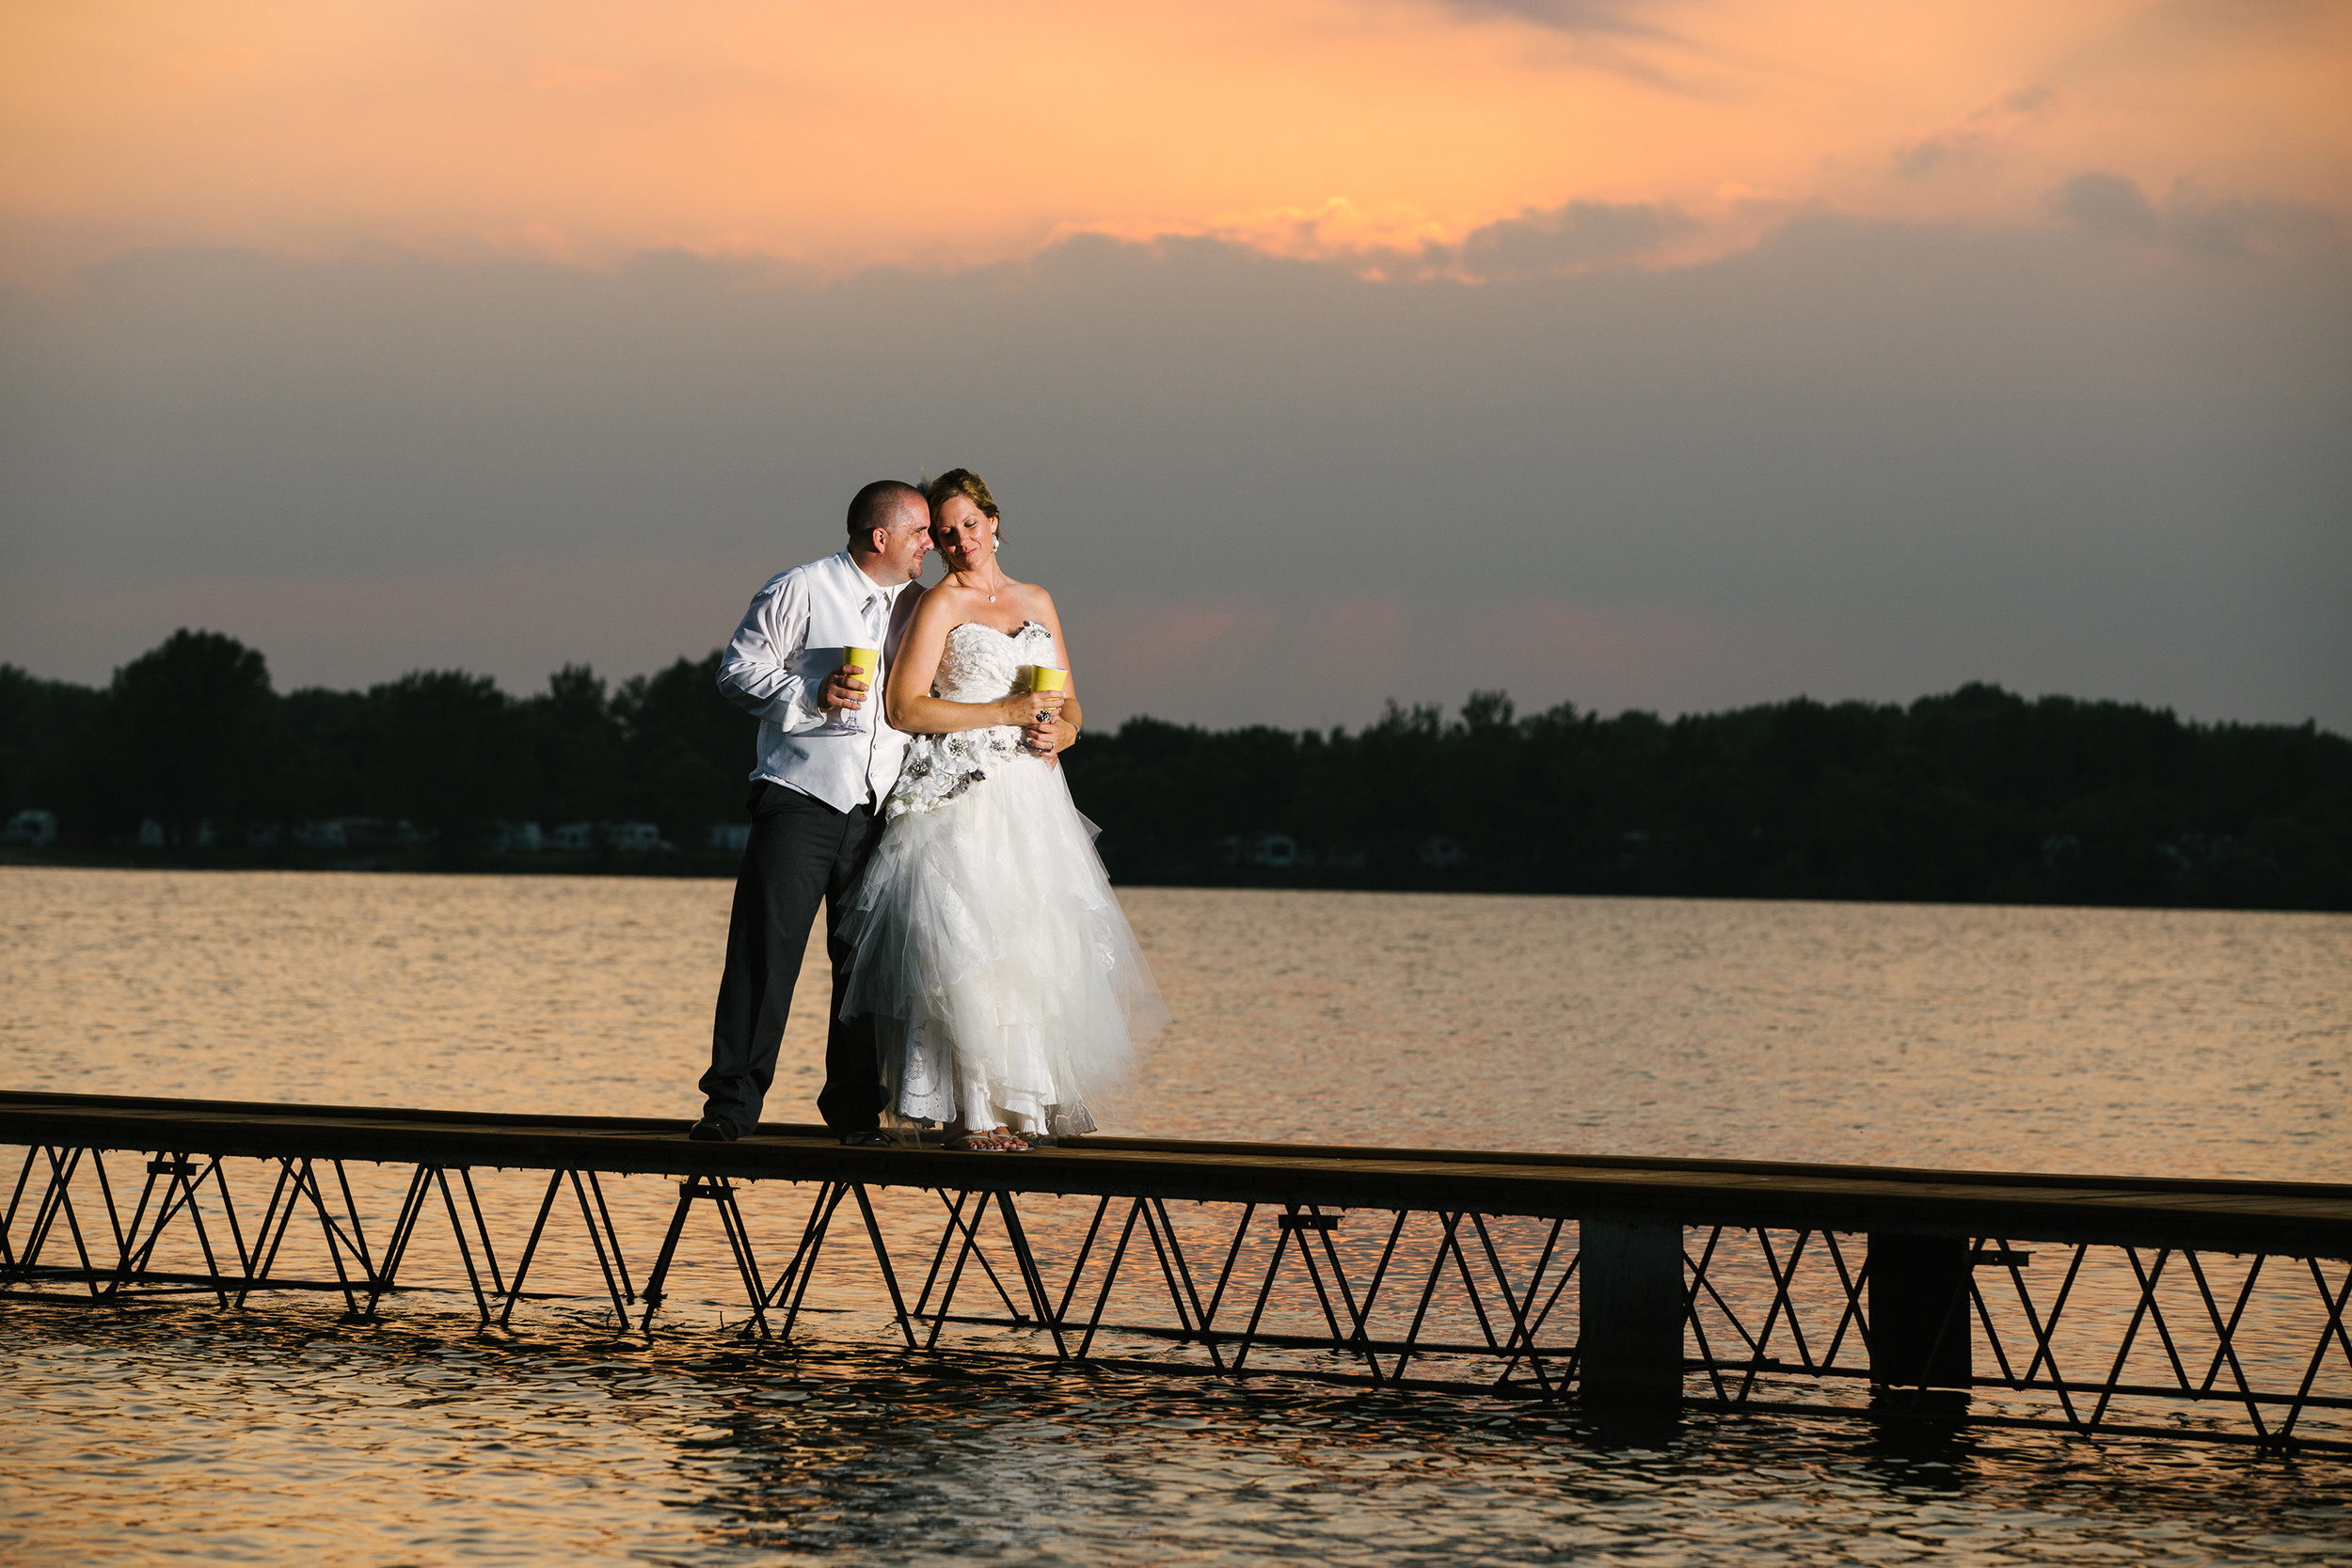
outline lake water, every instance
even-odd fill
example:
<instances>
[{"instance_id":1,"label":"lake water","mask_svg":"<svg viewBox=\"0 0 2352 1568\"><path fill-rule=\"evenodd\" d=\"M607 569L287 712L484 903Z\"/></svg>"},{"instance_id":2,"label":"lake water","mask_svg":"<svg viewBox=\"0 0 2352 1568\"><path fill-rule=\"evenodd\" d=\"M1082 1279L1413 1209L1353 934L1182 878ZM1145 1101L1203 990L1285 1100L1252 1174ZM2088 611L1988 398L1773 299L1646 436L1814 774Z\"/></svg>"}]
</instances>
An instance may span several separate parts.
<instances>
[{"instance_id":1,"label":"lake water","mask_svg":"<svg viewBox=\"0 0 2352 1568\"><path fill-rule=\"evenodd\" d=\"M1662 1434L1595 1430L1573 1411L1253 1382L1248 1386L904 1356L848 1298L834 1300L803 1347L755 1351L713 1331L726 1299L723 1257L706 1246L682 1264L669 1332L648 1346L553 1308L515 1337L476 1337L459 1299L403 1301L375 1327L305 1304L101 1311L0 1298L0 1551L13 1560L771 1562L993 1560L1109 1563L1296 1561L2255 1561L2352 1555L2352 1464L1999 1432L1910 1436L1837 1419L1698 1417ZM1122 895L1178 1019L1153 1055L1134 1131L1164 1135L2352 1180L2352 917L2268 914L1132 889ZM707 881L0 870L0 1085L23 1088L691 1117L730 890ZM812 1120L823 1022L804 1008L787 1037L770 1117ZM625 1235L659 1228L667 1189L638 1181L614 1195Z\"/></svg>"}]
</instances>

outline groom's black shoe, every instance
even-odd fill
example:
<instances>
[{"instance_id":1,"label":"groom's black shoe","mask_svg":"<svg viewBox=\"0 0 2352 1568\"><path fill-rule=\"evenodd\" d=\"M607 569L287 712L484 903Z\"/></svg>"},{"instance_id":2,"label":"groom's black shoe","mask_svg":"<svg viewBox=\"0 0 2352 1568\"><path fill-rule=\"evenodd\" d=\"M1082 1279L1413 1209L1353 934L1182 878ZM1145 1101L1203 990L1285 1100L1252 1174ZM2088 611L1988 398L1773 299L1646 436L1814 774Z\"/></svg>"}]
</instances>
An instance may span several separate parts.
<instances>
[{"instance_id":1,"label":"groom's black shoe","mask_svg":"<svg viewBox=\"0 0 2352 1568\"><path fill-rule=\"evenodd\" d=\"M896 1141L889 1133L879 1129L862 1129L842 1132L839 1137L839 1144L850 1147L872 1147L876 1148L892 1147Z\"/></svg>"},{"instance_id":2,"label":"groom's black shoe","mask_svg":"<svg viewBox=\"0 0 2352 1568\"><path fill-rule=\"evenodd\" d=\"M736 1141L739 1134L728 1124L717 1118L706 1117L694 1124L689 1131L688 1136L694 1141Z\"/></svg>"}]
</instances>

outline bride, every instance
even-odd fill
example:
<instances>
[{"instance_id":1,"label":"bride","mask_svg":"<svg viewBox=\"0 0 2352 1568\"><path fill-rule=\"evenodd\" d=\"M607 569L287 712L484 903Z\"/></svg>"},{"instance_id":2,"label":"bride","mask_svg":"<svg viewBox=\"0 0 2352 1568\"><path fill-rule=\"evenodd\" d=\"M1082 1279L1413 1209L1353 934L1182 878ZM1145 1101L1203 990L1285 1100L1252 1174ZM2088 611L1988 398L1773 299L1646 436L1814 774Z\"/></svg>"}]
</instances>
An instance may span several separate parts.
<instances>
[{"instance_id":1,"label":"bride","mask_svg":"<svg viewBox=\"0 0 2352 1568\"><path fill-rule=\"evenodd\" d=\"M903 1117L946 1124L952 1147L988 1152L1025 1150L1036 1138L1085 1132L1118 1114L1136 1076L1138 1049L1158 1034L1168 1015L1056 761L1083 721L1073 682L1059 691L1034 690L1031 670L1070 668L1056 609L1043 588L1009 578L998 565L999 509L979 475L958 467L928 484L933 543L950 570L921 600L888 673L882 702L890 725L912 736L898 780L883 806L884 832L849 903L840 934L856 951L840 1015L873 1014L888 1105Z\"/></svg>"}]
</instances>

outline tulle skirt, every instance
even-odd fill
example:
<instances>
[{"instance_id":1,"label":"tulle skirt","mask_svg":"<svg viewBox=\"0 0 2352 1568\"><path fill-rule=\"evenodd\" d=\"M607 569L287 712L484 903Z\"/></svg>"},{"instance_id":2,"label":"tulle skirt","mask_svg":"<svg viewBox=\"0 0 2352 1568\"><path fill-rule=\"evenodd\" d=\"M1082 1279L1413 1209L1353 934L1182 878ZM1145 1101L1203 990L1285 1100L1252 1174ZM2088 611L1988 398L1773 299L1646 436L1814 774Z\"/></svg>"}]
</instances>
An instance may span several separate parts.
<instances>
[{"instance_id":1,"label":"tulle skirt","mask_svg":"<svg viewBox=\"0 0 2352 1568\"><path fill-rule=\"evenodd\" d=\"M1067 1135L1127 1117L1142 1049L1168 1022L1168 1011L1092 844L1093 829L1076 810L1061 769L1025 752L988 767L985 778L932 809L908 811L887 823L839 927L855 952L842 1016L872 1015L891 1109L911 1119Z\"/></svg>"}]
</instances>

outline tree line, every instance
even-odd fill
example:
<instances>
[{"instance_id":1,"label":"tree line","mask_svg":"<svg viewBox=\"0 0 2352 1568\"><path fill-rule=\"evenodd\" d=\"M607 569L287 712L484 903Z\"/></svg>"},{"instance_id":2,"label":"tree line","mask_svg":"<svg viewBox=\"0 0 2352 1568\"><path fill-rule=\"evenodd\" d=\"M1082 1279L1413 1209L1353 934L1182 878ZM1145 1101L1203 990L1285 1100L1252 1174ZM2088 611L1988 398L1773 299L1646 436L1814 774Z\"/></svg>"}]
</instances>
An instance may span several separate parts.
<instances>
[{"instance_id":1,"label":"tree line","mask_svg":"<svg viewBox=\"0 0 2352 1568\"><path fill-rule=\"evenodd\" d=\"M281 858L299 861L289 828L348 818L383 825L388 841L413 840L419 863L464 866L483 860L508 823L654 821L679 844L704 845L707 824L740 818L755 721L717 693L718 652L612 686L585 666L564 666L540 693L517 700L486 677L457 671L418 672L358 692L314 688L275 692L262 654L219 633L183 630L119 669L103 690L37 677L0 665L0 801L55 812L65 845L97 847L134 842L142 823L153 823L170 850L244 852L270 838Z\"/></svg>"},{"instance_id":2,"label":"tree line","mask_svg":"<svg viewBox=\"0 0 2352 1568\"><path fill-rule=\"evenodd\" d=\"M1066 766L1115 879L1131 882L2352 910L2352 741L2312 725L2197 723L2137 705L2021 696L1981 684L1904 705L1793 701L1677 719L1555 708L1523 718L1502 692L1476 692L1453 717L1433 706L1397 707L1359 731L1208 730L1141 718L1085 738ZM740 821L755 724L715 690L718 652L615 684L571 665L523 699L465 672L421 672L360 691L274 690L262 654L218 633L183 631L120 669L103 690L0 670L0 810L50 809L70 853L135 844L142 824L171 859L225 863L316 863L283 827L339 818L409 825L384 863L453 868L605 865L722 873L732 862L709 829ZM516 855L505 824L654 823L663 849L618 859L605 834L570 858Z\"/></svg>"}]
</instances>

